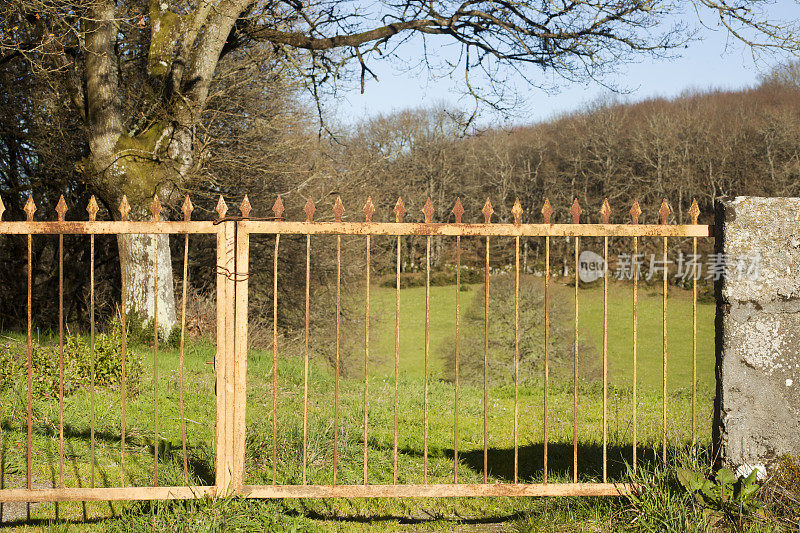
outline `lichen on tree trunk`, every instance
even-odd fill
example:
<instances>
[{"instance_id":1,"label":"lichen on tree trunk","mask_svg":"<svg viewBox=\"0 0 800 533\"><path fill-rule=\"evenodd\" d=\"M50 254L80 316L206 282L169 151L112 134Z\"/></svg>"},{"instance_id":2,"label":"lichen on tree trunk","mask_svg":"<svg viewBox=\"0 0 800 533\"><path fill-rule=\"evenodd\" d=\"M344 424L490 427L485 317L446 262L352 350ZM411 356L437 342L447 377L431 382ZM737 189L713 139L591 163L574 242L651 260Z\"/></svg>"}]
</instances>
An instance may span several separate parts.
<instances>
[{"instance_id":1,"label":"lichen on tree trunk","mask_svg":"<svg viewBox=\"0 0 800 533\"><path fill-rule=\"evenodd\" d=\"M125 293L126 313L131 314L135 313L145 321L152 321L157 304L159 331L168 335L177 322L170 248L169 249L169 235L130 234L124 237L118 236L118 245L125 258L123 273L125 280ZM157 238L157 259L155 255L154 242ZM157 263L157 272L153 272ZM157 293L156 292L156 277L157 273Z\"/></svg>"}]
</instances>

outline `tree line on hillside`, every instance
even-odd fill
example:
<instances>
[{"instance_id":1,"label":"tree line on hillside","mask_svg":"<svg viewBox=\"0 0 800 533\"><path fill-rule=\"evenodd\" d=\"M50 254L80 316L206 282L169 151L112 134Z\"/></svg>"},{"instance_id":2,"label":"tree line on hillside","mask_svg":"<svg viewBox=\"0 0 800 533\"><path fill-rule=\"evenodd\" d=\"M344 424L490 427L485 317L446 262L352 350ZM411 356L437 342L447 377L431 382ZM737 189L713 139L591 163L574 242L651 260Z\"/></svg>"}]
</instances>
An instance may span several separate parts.
<instances>
[{"instance_id":1,"label":"tree line on hillside","mask_svg":"<svg viewBox=\"0 0 800 533\"><path fill-rule=\"evenodd\" d=\"M580 111L527 127L464 132L465 114L447 108L415 109L372 118L330 135L317 136L314 118L301 101L298 83L289 77L272 77L273 84L257 87L249 83L274 71L275 65L259 67L232 54L219 67L228 73L212 86L217 107L208 107L211 127L218 128L210 138L204 179L185 189L197 207L194 218L213 219L217 194L225 194L232 210L246 192L254 206L253 216L268 216L276 195L282 194L288 219L303 220L302 206L309 196L317 203L316 220L332 220L334 199L343 198L346 220L363 220L362 206L369 195L376 206L375 220L394 220L393 207L400 196L407 208L406 220L422 220L421 208L428 197L433 200L435 221L454 221L451 211L457 197L467 210L463 221L482 221L481 209L487 197L492 201L495 222L512 222L511 206L518 197L524 208L523 222L540 222L543 199L548 198L554 208L553 222L568 222L571 201L577 197L583 209L582 222L600 222L599 205L607 197L613 209L611 222L629 222L629 207L636 198L644 211L639 221L655 224L661 198L667 198L671 209L670 223L689 223L688 207L695 197L701 208L700 223L711 223L715 197L745 194L789 196L800 195L800 94L796 62L772 71L757 87L740 91L691 92L677 98L625 103L609 99L593 103ZM87 149L76 129L75 118L60 105L67 95L24 69L0 71L8 88L41 82L41 98L35 102L29 91L5 91L0 103L6 111L2 134L4 219L24 219L22 190L35 189L39 219L53 219L58 196L66 191L69 201L68 220L86 219L85 207L94 189L78 173ZM280 322L288 327L302 323L304 239L282 239L280 258ZM25 239L5 235L0 242L9 267L2 269L3 289L0 293L5 328L25 323ZM58 315L50 296L57 293L57 238L34 238L34 313L42 325L54 324ZM119 300L119 265L115 240L97 237L98 316L111 317ZM190 283L197 292L214 293L213 246L198 237L190 250ZM67 268L67 319L75 324L84 323L88 306L88 268ZM333 242L320 238L314 244L312 283L323 299L335 275ZM256 268L251 281L251 307L256 317L272 317L271 269ZM363 274L364 244L362 239L344 238L344 281L357 282ZM425 239L407 237L403 242L402 270L413 273L424 265ZM394 239L373 240L373 267L378 274L392 271ZM523 239L523 265L530 271L541 270L544 260L543 239ZM453 239L435 238L432 243L432 267L439 270L454 262ZM491 267L500 269L513 261L513 239L494 239L491 244ZM553 270L570 270L573 244L567 239L551 240ZM67 237L65 263L85 266L88 255L88 238ZM481 239L463 239L463 263L482 267L485 242ZM273 239L253 238L251 257L272 258ZM630 253L630 239L611 238L612 253ZM179 216L180 195L166 196L167 216ZM172 238L174 272L182 272L180 241ZM101 200L100 218L114 218L117 207ZM672 253L688 249L688 240L671 239ZM641 252L655 251L661 243L643 238ZM583 246L598 248L600 240L584 239ZM235 89L237 99L223 97Z\"/></svg>"}]
</instances>

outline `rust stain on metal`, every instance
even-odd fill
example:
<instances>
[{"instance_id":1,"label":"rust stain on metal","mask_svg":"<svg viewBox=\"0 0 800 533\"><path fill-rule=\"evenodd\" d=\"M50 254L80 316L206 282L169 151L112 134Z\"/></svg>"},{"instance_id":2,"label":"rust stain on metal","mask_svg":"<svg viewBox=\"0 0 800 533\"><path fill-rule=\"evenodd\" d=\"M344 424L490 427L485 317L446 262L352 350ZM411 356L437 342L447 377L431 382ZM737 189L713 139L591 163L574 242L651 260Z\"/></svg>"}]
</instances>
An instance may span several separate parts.
<instances>
[{"instance_id":1,"label":"rust stain on metal","mask_svg":"<svg viewBox=\"0 0 800 533\"><path fill-rule=\"evenodd\" d=\"M160 214L162 210L162 206L160 201L157 195L155 195L152 202L150 206L150 210L152 214L152 220L156 222L160 220Z\"/></svg>"},{"instance_id":2,"label":"rust stain on metal","mask_svg":"<svg viewBox=\"0 0 800 533\"><path fill-rule=\"evenodd\" d=\"M461 224L463 215L465 211L461 202L460 197L457 197L455 204L453 208L452 212L454 216L456 224Z\"/></svg>"},{"instance_id":3,"label":"rust stain on metal","mask_svg":"<svg viewBox=\"0 0 800 533\"><path fill-rule=\"evenodd\" d=\"M99 207L97 203L96 199L94 195L92 195L86 209L89 216L89 221L95 221L98 210L99 212Z\"/></svg>"},{"instance_id":4,"label":"rust stain on metal","mask_svg":"<svg viewBox=\"0 0 800 533\"><path fill-rule=\"evenodd\" d=\"M59 235L59 253L58 257L59 263L59 295L58 299L59 313L59 487L64 488L64 415L63 403L64 391L64 307L63 303L64 291L64 278L63 274L64 266L64 240L63 235ZM63 221L66 210L66 204L62 194L56 208L60 221Z\"/></svg>"},{"instance_id":5,"label":"rust stain on metal","mask_svg":"<svg viewBox=\"0 0 800 533\"><path fill-rule=\"evenodd\" d=\"M179 356L179 407L184 477L184 485L189 486L188 467L188 462L184 408L184 360L185 340L186 318L186 305L189 273L188 268L189 240L189 234L186 233L184 243L183 270L182 289L181 312L181 322ZM189 221L193 208L188 195L186 195L182 209L185 221Z\"/></svg>"},{"instance_id":6,"label":"rust stain on metal","mask_svg":"<svg viewBox=\"0 0 800 533\"><path fill-rule=\"evenodd\" d=\"M490 224L492 215L494 211L490 201L490 197L487 197L486 201L481 211L484 216L484 224Z\"/></svg>"},{"instance_id":7,"label":"rust stain on metal","mask_svg":"<svg viewBox=\"0 0 800 533\"><path fill-rule=\"evenodd\" d=\"M341 317L341 235L337 235L336 274L336 329L335 352L335 377L334 400L334 439L333 462L333 484L337 485L338 467L339 400L340 362ZM343 210L340 198L337 199L334 209L335 216L341 217Z\"/></svg>"},{"instance_id":8,"label":"rust stain on metal","mask_svg":"<svg viewBox=\"0 0 800 533\"><path fill-rule=\"evenodd\" d=\"M33 200L32 196L29 195L26 203L23 209L26 214L27 220L29 222L33 220L33 216L37 208Z\"/></svg>"},{"instance_id":9,"label":"rust stain on metal","mask_svg":"<svg viewBox=\"0 0 800 533\"><path fill-rule=\"evenodd\" d=\"M579 247L580 236L576 236L574 242L574 267L575 271L574 280L575 287L574 292L574 353L573 370L574 374L573 415L573 483L577 483L578 473L578 436L577 427L578 405L578 371L579 349ZM574 224L579 224L579 219L582 211L579 204L576 197L570 210Z\"/></svg>"},{"instance_id":10,"label":"rust stain on metal","mask_svg":"<svg viewBox=\"0 0 800 533\"><path fill-rule=\"evenodd\" d=\"M434 211L433 205L431 201L430 197L428 197L423 207L422 211L424 215L424 220L425 224L429 224L432 222L432 218Z\"/></svg>"},{"instance_id":11,"label":"rust stain on metal","mask_svg":"<svg viewBox=\"0 0 800 533\"><path fill-rule=\"evenodd\" d=\"M549 427L549 342L550 316L549 288L550 270L550 236L545 236L545 262L544 327L544 386L543 409L543 481L546 485L548 481L548 449ZM544 216L549 220L550 212ZM549 207L549 202L546 201L545 207Z\"/></svg>"},{"instance_id":12,"label":"rust stain on metal","mask_svg":"<svg viewBox=\"0 0 800 533\"><path fill-rule=\"evenodd\" d=\"M363 484L367 486L368 462L368 415L369 411L368 380L370 345L370 290L371 246L371 236L367 235L366 240L366 256L365 283L366 287L365 302L365 340L364 363L364 389L363 422L363 437L364 435L363 452L364 457L363 464ZM369 197L364 208L364 213L368 222L371 219L374 209L370 198Z\"/></svg>"},{"instance_id":13,"label":"rust stain on metal","mask_svg":"<svg viewBox=\"0 0 800 533\"><path fill-rule=\"evenodd\" d=\"M394 422L393 445L393 484L397 485L398 447L398 428L399 406L399 364L400 342L400 284L401 262L401 237L398 234L396 244L396 294L395 347L394 389ZM402 207L402 202L398 199L398 204L395 209L397 217L402 217L402 213L398 211L398 207Z\"/></svg>"},{"instance_id":14,"label":"rust stain on metal","mask_svg":"<svg viewBox=\"0 0 800 533\"><path fill-rule=\"evenodd\" d=\"M395 206L394 211L395 215L396 223L402 223L404 214L406 211L403 201L401 197L399 197Z\"/></svg>"},{"instance_id":15,"label":"rust stain on metal","mask_svg":"<svg viewBox=\"0 0 800 533\"><path fill-rule=\"evenodd\" d=\"M313 201L311 197L309 196L303 210L306 215L306 222L313 222L313 218L316 208Z\"/></svg>"},{"instance_id":16,"label":"rust stain on metal","mask_svg":"<svg viewBox=\"0 0 800 533\"><path fill-rule=\"evenodd\" d=\"M279 250L280 234L276 234L273 261L273 366L272 370L273 386L272 419L272 484L276 485L277 465L277 383L278 331L277 327L278 317L278 254ZM283 209L280 197L278 197L273 207L273 211L279 219Z\"/></svg>"},{"instance_id":17,"label":"rust stain on metal","mask_svg":"<svg viewBox=\"0 0 800 533\"><path fill-rule=\"evenodd\" d=\"M572 217L572 224L578 224L582 210L579 204L577 197L576 197L571 207L570 211L569 211Z\"/></svg>"},{"instance_id":18,"label":"rust stain on metal","mask_svg":"<svg viewBox=\"0 0 800 533\"><path fill-rule=\"evenodd\" d=\"M541 212L543 215L545 224L551 224L551 215L553 214L553 210L548 198L546 198Z\"/></svg>"},{"instance_id":19,"label":"rust stain on metal","mask_svg":"<svg viewBox=\"0 0 800 533\"><path fill-rule=\"evenodd\" d=\"M276 219L277 220L282 219L282 216L285 209L282 200L280 196L277 196L276 200L273 205L272 210Z\"/></svg>"},{"instance_id":20,"label":"rust stain on metal","mask_svg":"<svg viewBox=\"0 0 800 533\"><path fill-rule=\"evenodd\" d=\"M659 210L659 214L661 218L661 224L664 225L668 224L668 218L671 211L668 205L667 199L664 198L661 205Z\"/></svg>"},{"instance_id":21,"label":"rust stain on metal","mask_svg":"<svg viewBox=\"0 0 800 533\"><path fill-rule=\"evenodd\" d=\"M698 223L698 219L700 212L696 199L693 199L691 206L688 212L691 218L691 223L696 225Z\"/></svg>"},{"instance_id":22,"label":"rust stain on metal","mask_svg":"<svg viewBox=\"0 0 800 533\"><path fill-rule=\"evenodd\" d=\"M363 211L365 218L365 222L371 222L375 210L374 205L371 199L371 196L369 196L364 206Z\"/></svg>"},{"instance_id":23,"label":"rust stain on metal","mask_svg":"<svg viewBox=\"0 0 800 533\"><path fill-rule=\"evenodd\" d=\"M239 207L242 218L245 219L249 218L252 210L252 207L247 194L245 195Z\"/></svg>"},{"instance_id":24,"label":"rust stain on metal","mask_svg":"<svg viewBox=\"0 0 800 533\"><path fill-rule=\"evenodd\" d=\"M460 303L461 281L461 237L457 235L456 240L456 310L455 333L455 345L454 349L455 355L455 377L454 386L455 390L454 403L454 483L458 483L458 423L459 405L460 351ZM457 199L456 207L460 205L460 201ZM458 215L456 220L460 220L460 215ZM463 206L461 210L463 215Z\"/></svg>"},{"instance_id":25,"label":"rust stain on metal","mask_svg":"<svg viewBox=\"0 0 800 533\"><path fill-rule=\"evenodd\" d=\"M341 198L337 195L333 208L334 218L335 222L342 222L342 216L345 210L342 203Z\"/></svg>"},{"instance_id":26,"label":"rust stain on metal","mask_svg":"<svg viewBox=\"0 0 800 533\"><path fill-rule=\"evenodd\" d=\"M607 198L605 198L600 211L601 216L603 224L609 224L610 215L612 211L609 203Z\"/></svg>"},{"instance_id":27,"label":"rust stain on metal","mask_svg":"<svg viewBox=\"0 0 800 533\"><path fill-rule=\"evenodd\" d=\"M184 202L182 206L182 211L184 215L184 221L189 222L191 218L191 213L193 212L194 208L190 199L188 193L185 197Z\"/></svg>"},{"instance_id":28,"label":"rust stain on metal","mask_svg":"<svg viewBox=\"0 0 800 533\"><path fill-rule=\"evenodd\" d=\"M120 217L121 221L128 221L128 215L130 211L130 205L125 194L123 196L119 206Z\"/></svg>"},{"instance_id":29,"label":"rust stain on metal","mask_svg":"<svg viewBox=\"0 0 800 533\"><path fill-rule=\"evenodd\" d=\"M218 215L218 219L223 219L228 211L228 207L222 195L220 195L215 209Z\"/></svg>"},{"instance_id":30,"label":"rust stain on metal","mask_svg":"<svg viewBox=\"0 0 800 533\"><path fill-rule=\"evenodd\" d=\"M63 195L61 195L58 203L57 204L55 209L57 213L57 217L59 222L64 222L65 218L65 214L67 210L67 206Z\"/></svg>"},{"instance_id":31,"label":"rust stain on metal","mask_svg":"<svg viewBox=\"0 0 800 533\"><path fill-rule=\"evenodd\" d=\"M635 225L639 224L639 218L642 213L642 211L639 205L638 200L634 200L634 202L631 208L630 212L632 220L631 224Z\"/></svg>"},{"instance_id":32,"label":"rust stain on metal","mask_svg":"<svg viewBox=\"0 0 800 533\"><path fill-rule=\"evenodd\" d=\"M519 198L516 199L511 211L514 217L514 224L518 226L521 224L521 217L523 213L523 210L520 203Z\"/></svg>"}]
</instances>

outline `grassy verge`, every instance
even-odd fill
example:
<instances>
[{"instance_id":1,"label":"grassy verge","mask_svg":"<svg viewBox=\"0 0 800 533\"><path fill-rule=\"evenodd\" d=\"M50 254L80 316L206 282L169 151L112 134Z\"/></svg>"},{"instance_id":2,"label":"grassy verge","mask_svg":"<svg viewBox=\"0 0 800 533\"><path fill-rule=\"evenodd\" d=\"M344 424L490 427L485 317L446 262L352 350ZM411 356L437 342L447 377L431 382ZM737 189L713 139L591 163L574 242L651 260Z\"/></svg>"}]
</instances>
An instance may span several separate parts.
<instances>
[{"instance_id":1,"label":"grassy verge","mask_svg":"<svg viewBox=\"0 0 800 533\"><path fill-rule=\"evenodd\" d=\"M526 531L707 530L702 510L675 481L675 466L707 466L712 404L709 388L701 387L698 416L699 459L686 454L691 435L691 398L684 388L672 388L668 397L670 465L660 466L662 396L657 387L643 385L638 394L639 470L635 479L647 488L634 498L472 498L246 501L234 499L141 503L101 503L42 504L31 508L32 522L16 521L17 529L141 531L304 530L509 530ZM271 484L274 466L278 483L301 483L303 448L303 347L290 343L279 345L278 390L272 390L272 351L252 350L249 355L246 465L247 484ZM134 348L142 359L139 394L127 400L126 476L130 484L152 484L154 446L160 449L159 483L181 485L182 465L176 350L159 353L159 441L153 442L153 350L143 346ZM452 483L456 464L462 484L483 482L483 388L465 383L460 389L458 455L455 462L454 419L454 385L433 375L429 385L428 482ZM374 345L375 364L368 383L367 482L392 483L393 474L395 379L383 359L394 354L393 290L374 289L378 338ZM420 359L420 290L406 288L401 294L409 321L404 333L404 365L399 382L398 441L398 483L422 483L425 464L423 441L424 385L417 370ZM200 342L189 347L186 358L185 409L189 473L192 484L212 484L214 473L214 398L213 345ZM307 456L309 484L331 483L333 474L335 381L325 358L312 353L309 387ZM340 392L337 475L339 483L362 483L364 462L363 379L356 376L341 379ZM24 379L0 393L0 462L4 487L24 486L26 425ZM514 432L514 390L505 384L488 390L488 482L513 482ZM95 485L117 485L120 476L121 390L113 386L96 390ZM543 386L533 378L519 390L519 477L523 483L543 480ZM579 385L577 426L580 481L599 481L602 475L602 390L597 382L583 380ZM65 400L65 482L69 487L90 485L89 392L84 386ZM609 387L608 464L610 481L631 481L632 390L624 378ZM572 382L555 380L550 389L549 481L571 481L573 418ZM37 398L33 410L34 483L38 486L53 486L58 480L58 403L51 398ZM453 325L446 310L455 296L451 287L439 287L432 292L432 331L444 336ZM660 313L654 312L647 318L640 314L641 339L660 338ZM591 319L598 295L595 288L581 292L588 336L594 336ZM278 461L272 465L272 394L278 397L277 425ZM660 376L660 351L652 358L643 357L642 368ZM644 293L641 300L651 307L661 297ZM671 300L677 310L687 310L678 293ZM754 520L752 529L771 530ZM363 354L347 354L358 361Z\"/></svg>"}]
</instances>

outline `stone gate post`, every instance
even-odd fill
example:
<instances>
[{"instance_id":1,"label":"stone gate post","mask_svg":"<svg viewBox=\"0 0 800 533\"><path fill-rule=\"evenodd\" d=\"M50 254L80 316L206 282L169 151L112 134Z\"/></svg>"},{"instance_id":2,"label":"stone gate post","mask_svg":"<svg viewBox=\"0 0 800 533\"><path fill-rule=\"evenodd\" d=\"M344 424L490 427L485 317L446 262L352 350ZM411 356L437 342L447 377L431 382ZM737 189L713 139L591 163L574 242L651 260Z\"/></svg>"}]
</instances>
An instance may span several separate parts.
<instances>
[{"instance_id":1,"label":"stone gate post","mask_svg":"<svg viewBox=\"0 0 800 533\"><path fill-rule=\"evenodd\" d=\"M717 281L716 352L717 397L715 406L714 439L722 463L745 474L756 467L762 477L772 461L787 453L800 454L800 198L737 197L721 199L717 203L715 228L717 253L722 254L726 263L723 277Z\"/></svg>"}]
</instances>

